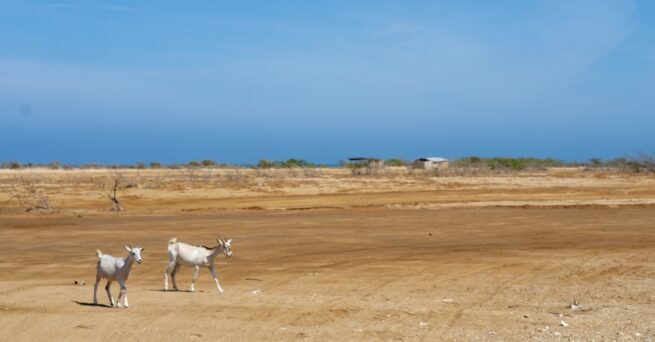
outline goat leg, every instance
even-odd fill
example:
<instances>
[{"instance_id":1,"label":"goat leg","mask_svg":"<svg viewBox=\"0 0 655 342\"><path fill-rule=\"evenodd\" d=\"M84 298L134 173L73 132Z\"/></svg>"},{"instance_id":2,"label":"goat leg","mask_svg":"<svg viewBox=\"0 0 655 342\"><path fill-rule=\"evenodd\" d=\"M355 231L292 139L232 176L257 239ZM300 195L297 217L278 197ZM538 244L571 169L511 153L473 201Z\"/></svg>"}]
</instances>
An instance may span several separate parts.
<instances>
[{"instance_id":1,"label":"goat leg","mask_svg":"<svg viewBox=\"0 0 655 342\"><path fill-rule=\"evenodd\" d=\"M164 289L165 291L168 290L168 277L174 270L176 266L176 265L175 261L171 261L166 268L165 271L164 275L165 275Z\"/></svg>"},{"instance_id":2,"label":"goat leg","mask_svg":"<svg viewBox=\"0 0 655 342\"><path fill-rule=\"evenodd\" d=\"M200 268L197 264L195 267L194 265L194 271L192 281L190 288L191 293L192 292L195 292L195 284Z\"/></svg>"},{"instance_id":3,"label":"goat leg","mask_svg":"<svg viewBox=\"0 0 655 342\"><path fill-rule=\"evenodd\" d=\"M110 289L112 281L110 280L108 280L105 288L109 299L110 300L110 304L111 306L115 306L115 302L111 294Z\"/></svg>"},{"instance_id":4,"label":"goat leg","mask_svg":"<svg viewBox=\"0 0 655 342\"><path fill-rule=\"evenodd\" d=\"M218 280L216 275L215 268L212 266L210 266L209 269L212 276L216 284L218 291L222 292L220 293L224 292Z\"/></svg>"},{"instance_id":5,"label":"goat leg","mask_svg":"<svg viewBox=\"0 0 655 342\"><path fill-rule=\"evenodd\" d=\"M171 274L172 284L173 284L173 288L177 291L179 290L176 284L176 280L175 276L178 269L179 269L179 265L175 265L175 266Z\"/></svg>"},{"instance_id":6,"label":"goat leg","mask_svg":"<svg viewBox=\"0 0 655 342\"><path fill-rule=\"evenodd\" d=\"M94 286L93 304L96 305L97 305L97 291L98 285L101 279L102 278L98 275L97 274L96 279Z\"/></svg>"}]
</instances>

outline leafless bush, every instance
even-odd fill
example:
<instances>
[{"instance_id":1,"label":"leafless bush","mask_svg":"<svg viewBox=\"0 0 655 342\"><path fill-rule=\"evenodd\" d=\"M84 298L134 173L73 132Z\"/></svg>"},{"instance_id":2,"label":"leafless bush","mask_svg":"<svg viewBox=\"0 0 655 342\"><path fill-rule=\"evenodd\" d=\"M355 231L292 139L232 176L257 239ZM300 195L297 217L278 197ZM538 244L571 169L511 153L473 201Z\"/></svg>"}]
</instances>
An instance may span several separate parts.
<instances>
[{"instance_id":1,"label":"leafless bush","mask_svg":"<svg viewBox=\"0 0 655 342\"><path fill-rule=\"evenodd\" d=\"M357 165L359 166L350 167L350 169L352 173L352 175L368 175L366 176L374 175L378 175L382 174L381 169L376 167L372 167L368 165Z\"/></svg>"},{"instance_id":2,"label":"leafless bush","mask_svg":"<svg viewBox=\"0 0 655 342\"><path fill-rule=\"evenodd\" d=\"M272 170L268 168L254 168L253 171L254 172L256 177L261 178L271 178L272 176Z\"/></svg>"},{"instance_id":3,"label":"leafless bush","mask_svg":"<svg viewBox=\"0 0 655 342\"><path fill-rule=\"evenodd\" d=\"M189 182L195 182L198 178L198 174L197 170L189 168L190 169L185 169L183 172L183 180Z\"/></svg>"},{"instance_id":4,"label":"leafless bush","mask_svg":"<svg viewBox=\"0 0 655 342\"><path fill-rule=\"evenodd\" d=\"M110 172L110 180L109 192L106 194L112 204L112 207L111 211L118 211L116 212L125 211L118 196L118 192L120 189L124 189L136 186L135 182L128 181L121 173L115 172Z\"/></svg>"},{"instance_id":5,"label":"leafless bush","mask_svg":"<svg viewBox=\"0 0 655 342\"><path fill-rule=\"evenodd\" d=\"M322 176L322 172L321 169L313 169L303 168L303 171L304 177L311 178L321 177Z\"/></svg>"},{"instance_id":6,"label":"leafless bush","mask_svg":"<svg viewBox=\"0 0 655 342\"><path fill-rule=\"evenodd\" d=\"M236 183L240 184L247 181L248 175L239 168L233 168L226 171L224 178L227 181L232 183Z\"/></svg>"},{"instance_id":7,"label":"leafless bush","mask_svg":"<svg viewBox=\"0 0 655 342\"><path fill-rule=\"evenodd\" d=\"M15 187L12 191L11 198L16 200L19 206L27 212L30 212L37 209L40 212L50 212L52 209L47 193L42 188L38 186L39 181L35 175L17 174L15 176Z\"/></svg>"},{"instance_id":8,"label":"leafless bush","mask_svg":"<svg viewBox=\"0 0 655 342\"><path fill-rule=\"evenodd\" d=\"M643 154L638 154L640 155L621 157L606 161L596 158L590 159L585 165L585 171L617 172L650 174L655 173L655 155Z\"/></svg>"},{"instance_id":9,"label":"leafless bush","mask_svg":"<svg viewBox=\"0 0 655 342\"><path fill-rule=\"evenodd\" d=\"M655 173L655 156L646 154L641 154L636 157L625 159L623 163L620 166L626 171L634 173Z\"/></svg>"}]
</instances>

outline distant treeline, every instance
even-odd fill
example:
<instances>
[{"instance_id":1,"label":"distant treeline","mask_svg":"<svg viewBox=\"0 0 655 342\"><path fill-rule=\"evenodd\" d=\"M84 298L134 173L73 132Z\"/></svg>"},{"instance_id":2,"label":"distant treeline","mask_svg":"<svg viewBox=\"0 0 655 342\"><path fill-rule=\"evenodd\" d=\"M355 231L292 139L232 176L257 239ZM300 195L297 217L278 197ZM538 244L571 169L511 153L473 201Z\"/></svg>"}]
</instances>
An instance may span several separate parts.
<instances>
[{"instance_id":1,"label":"distant treeline","mask_svg":"<svg viewBox=\"0 0 655 342\"><path fill-rule=\"evenodd\" d=\"M542 170L553 167L584 167L590 169L617 169L622 171L637 172L655 172L655 157L647 155L642 155L635 157L622 157L609 160L603 160L599 158L595 158L585 161L566 161L554 158L514 157L485 157L471 156L458 158L450 160L449 165L452 168L469 168L495 170ZM393 158L384 162L388 166L411 166L415 164L414 161L410 161L397 158Z\"/></svg>"},{"instance_id":2,"label":"distant treeline","mask_svg":"<svg viewBox=\"0 0 655 342\"><path fill-rule=\"evenodd\" d=\"M546 158L520 157L515 158L509 157L493 157L489 158L473 156L452 159L449 162L450 167L461 168L483 168L493 170L515 170L538 169L553 167L578 166L584 165L584 163L574 162L568 162L552 158ZM390 166L411 166L415 165L415 161L410 161L397 158L393 158L385 161L385 165Z\"/></svg>"},{"instance_id":3,"label":"distant treeline","mask_svg":"<svg viewBox=\"0 0 655 342\"><path fill-rule=\"evenodd\" d=\"M255 167L264 169L269 168L307 168L326 167L330 167L325 164L318 164L307 161L303 159L298 159L292 158L284 161L280 161L260 160Z\"/></svg>"},{"instance_id":4,"label":"distant treeline","mask_svg":"<svg viewBox=\"0 0 655 342\"><path fill-rule=\"evenodd\" d=\"M469 156L450 160L450 167L462 169L513 170L540 170L553 167L584 167L590 169L615 169L627 172L648 172L655 173L655 157L650 155L641 155L634 157L623 157L606 160L595 158L583 162L577 161L565 161L553 158L515 157L487 157ZM208 159L200 161L190 161L186 163L176 163L166 164L154 161L148 163L142 162L131 164L110 164L94 163L74 164L55 161L48 163L30 163L22 164L16 161L12 161L0 163L0 169L44 168L55 169L175 169L202 168L256 168L260 169L277 168L311 168L346 167L350 166L350 162L342 161L337 165L319 164L300 159L291 158L286 160L261 160L255 165L237 165L225 163L219 163ZM385 159L385 166L412 167L416 165L414 161L397 158Z\"/></svg>"},{"instance_id":5,"label":"distant treeline","mask_svg":"<svg viewBox=\"0 0 655 342\"><path fill-rule=\"evenodd\" d=\"M150 162L137 162L133 164L89 163L78 164L66 163L61 163L58 161L53 161L49 163L27 163L23 164L17 161L12 161L0 163L0 169L44 168L55 169L176 169L199 168L304 168L329 167L329 165L312 163L302 159L291 158L283 161L260 160L256 165L241 165L216 162L208 159L200 161L190 161L186 163L173 163L167 164L154 161Z\"/></svg>"},{"instance_id":6,"label":"distant treeline","mask_svg":"<svg viewBox=\"0 0 655 342\"><path fill-rule=\"evenodd\" d=\"M466 167L487 168L492 170L503 169L517 170L536 169L543 169L553 167L572 167L581 166L584 164L577 162L569 162L551 158L544 158L522 157L515 158L503 157L482 158L484 157L471 156L454 160L451 165L454 167Z\"/></svg>"},{"instance_id":7,"label":"distant treeline","mask_svg":"<svg viewBox=\"0 0 655 342\"><path fill-rule=\"evenodd\" d=\"M166 164L154 161L149 163L139 162L132 164L90 163L77 164L67 163L61 163L58 161L53 161L49 163L29 163L21 164L20 162L14 161L0 163L0 168L3 169L39 168L60 169L72 169L76 168L81 169L159 169L163 168L170 169L195 168L224 167L238 167L233 165L215 162L211 160L203 160L201 161L190 161L186 163L176 163Z\"/></svg>"}]
</instances>

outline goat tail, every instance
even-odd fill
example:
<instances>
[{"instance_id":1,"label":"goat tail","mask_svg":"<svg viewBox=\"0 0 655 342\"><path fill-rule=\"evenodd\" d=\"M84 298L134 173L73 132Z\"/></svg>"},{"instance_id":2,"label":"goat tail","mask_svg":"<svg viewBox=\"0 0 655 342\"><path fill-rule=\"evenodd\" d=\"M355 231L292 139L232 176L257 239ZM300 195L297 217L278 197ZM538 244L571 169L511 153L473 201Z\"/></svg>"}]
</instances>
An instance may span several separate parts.
<instances>
[{"instance_id":1,"label":"goat tail","mask_svg":"<svg viewBox=\"0 0 655 342\"><path fill-rule=\"evenodd\" d=\"M170 239L168 242L169 245L177 243L177 237L173 237L175 238Z\"/></svg>"},{"instance_id":2,"label":"goat tail","mask_svg":"<svg viewBox=\"0 0 655 342\"><path fill-rule=\"evenodd\" d=\"M96 252L96 254L97 258L103 257L101 256L103 255L101 251L101 250L97 249Z\"/></svg>"}]
</instances>

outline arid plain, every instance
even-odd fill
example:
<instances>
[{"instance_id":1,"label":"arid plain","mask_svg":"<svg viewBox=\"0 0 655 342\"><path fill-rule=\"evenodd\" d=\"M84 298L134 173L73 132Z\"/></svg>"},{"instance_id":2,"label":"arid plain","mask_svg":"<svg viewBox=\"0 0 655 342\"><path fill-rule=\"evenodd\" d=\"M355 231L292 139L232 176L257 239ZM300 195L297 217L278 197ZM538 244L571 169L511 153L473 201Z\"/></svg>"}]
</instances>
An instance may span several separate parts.
<instances>
[{"instance_id":1,"label":"arid plain","mask_svg":"<svg viewBox=\"0 0 655 342\"><path fill-rule=\"evenodd\" d=\"M116 170L0 170L0 340L216 340L652 340L655 336L655 176L565 169L543 171L435 176L392 169L370 176L355 176L345 169L258 170L246 169ZM218 293L206 268L201 270L195 292L163 292L163 272L167 262L166 245L171 236L190 243L212 245L219 234L233 239L233 258L217 258L218 275L225 292ZM135 265L127 283L131 308L110 308L102 287L98 293L100 306L91 306L95 266L95 250L123 257L125 243L145 247L142 264ZM108 196L115 175L123 176L117 193L126 211L112 212ZM47 198L52 210L26 212L23 207L40 198ZM181 289L188 289L192 269L182 269L177 278Z\"/></svg>"}]
</instances>

